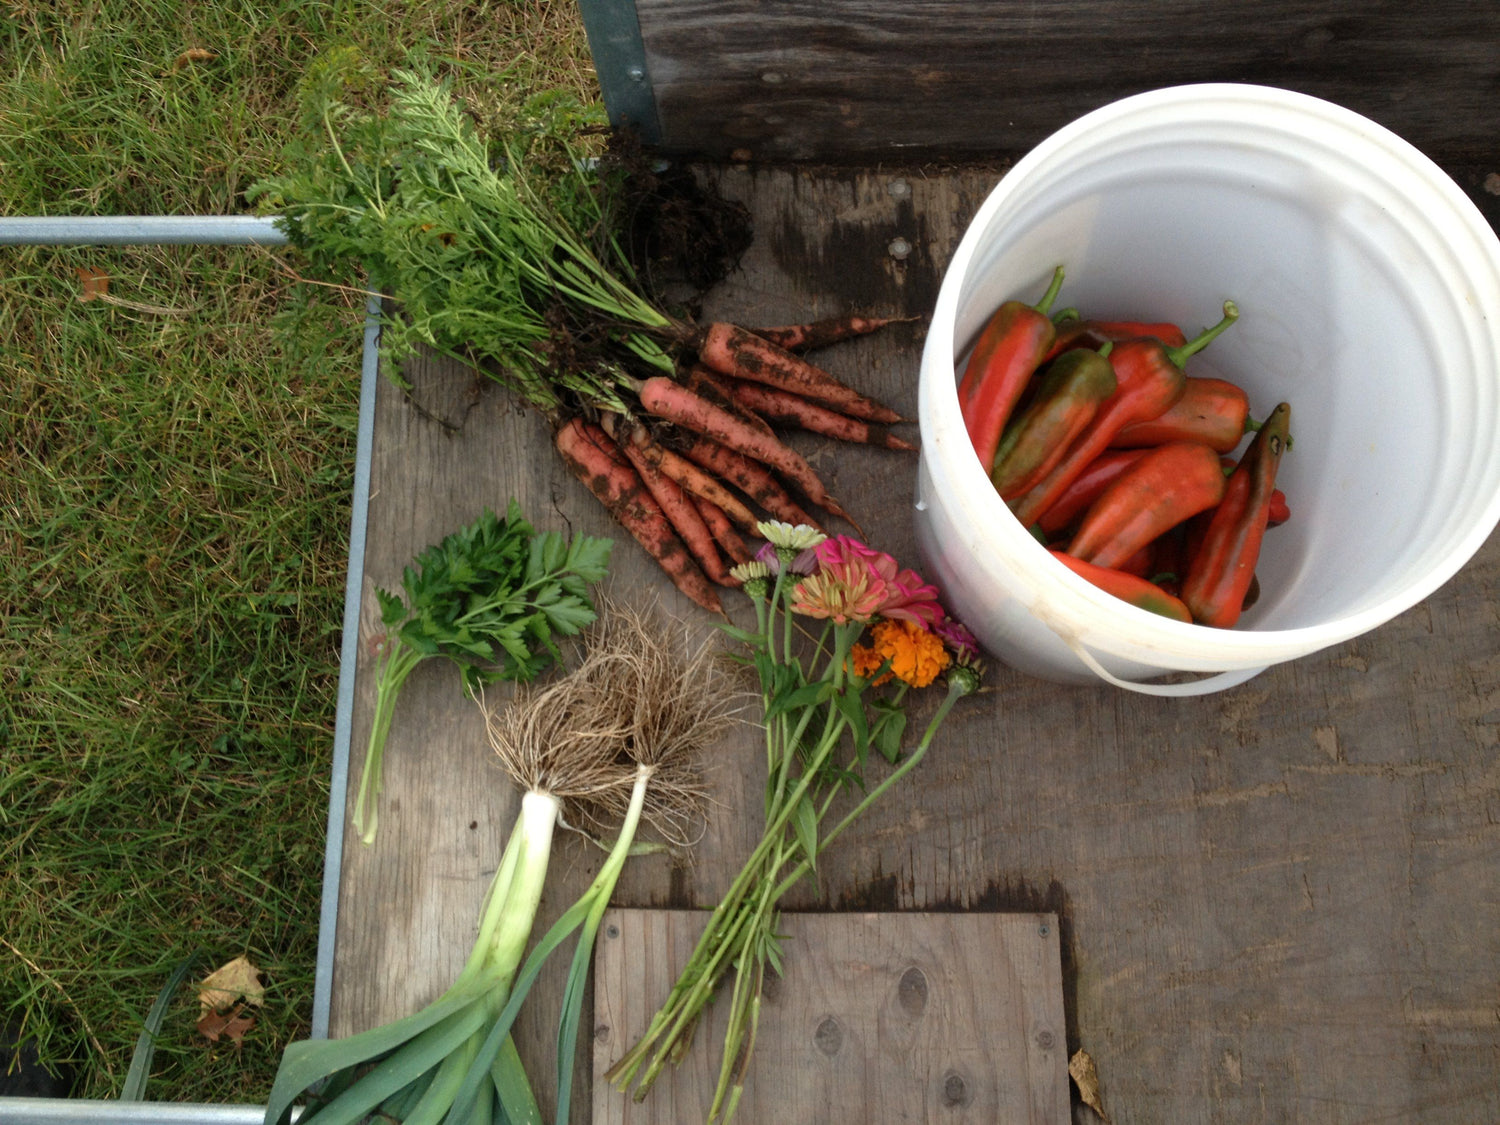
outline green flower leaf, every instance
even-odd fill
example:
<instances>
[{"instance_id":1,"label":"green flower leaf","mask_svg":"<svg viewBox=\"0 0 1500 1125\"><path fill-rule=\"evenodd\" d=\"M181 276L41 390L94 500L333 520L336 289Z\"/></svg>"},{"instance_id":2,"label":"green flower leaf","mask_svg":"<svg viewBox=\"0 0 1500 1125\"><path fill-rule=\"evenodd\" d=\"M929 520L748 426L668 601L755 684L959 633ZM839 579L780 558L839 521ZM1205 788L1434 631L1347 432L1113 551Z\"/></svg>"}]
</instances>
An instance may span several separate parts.
<instances>
[{"instance_id":1,"label":"green flower leaf","mask_svg":"<svg viewBox=\"0 0 1500 1125\"><path fill-rule=\"evenodd\" d=\"M808 795L804 794L793 811L792 822L799 846L802 848L814 870L816 870L816 859L818 848L818 818L811 799Z\"/></svg>"},{"instance_id":2,"label":"green flower leaf","mask_svg":"<svg viewBox=\"0 0 1500 1125\"><path fill-rule=\"evenodd\" d=\"M820 680L802 686L778 692L770 701L766 709L765 718L768 720L780 714L823 703L836 693L832 684Z\"/></svg>"},{"instance_id":3,"label":"green flower leaf","mask_svg":"<svg viewBox=\"0 0 1500 1125\"><path fill-rule=\"evenodd\" d=\"M849 724L858 762L863 764L870 742L870 731L863 701L859 693L852 690L846 690L833 695L834 702Z\"/></svg>"},{"instance_id":4,"label":"green flower leaf","mask_svg":"<svg viewBox=\"0 0 1500 1125\"><path fill-rule=\"evenodd\" d=\"M894 764L899 757L907 721L907 716L899 706L880 701L877 706L882 713L877 718L873 728L872 737L874 746L888 762Z\"/></svg>"}]
</instances>

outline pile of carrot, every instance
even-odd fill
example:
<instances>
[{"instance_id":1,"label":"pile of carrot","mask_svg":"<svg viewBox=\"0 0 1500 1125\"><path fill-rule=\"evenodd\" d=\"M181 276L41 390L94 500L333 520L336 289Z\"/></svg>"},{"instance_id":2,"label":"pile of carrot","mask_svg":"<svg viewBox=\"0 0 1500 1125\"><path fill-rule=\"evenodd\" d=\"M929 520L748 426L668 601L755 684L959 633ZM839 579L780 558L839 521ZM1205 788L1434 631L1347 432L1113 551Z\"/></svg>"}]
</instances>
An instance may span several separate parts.
<instances>
[{"instance_id":1,"label":"pile of carrot","mask_svg":"<svg viewBox=\"0 0 1500 1125\"><path fill-rule=\"evenodd\" d=\"M781 437L781 430L798 429L838 440L913 452L916 446L891 432L891 425L905 421L894 409L854 390L800 353L884 328L892 319L849 316L753 331L717 321L685 337L684 357L675 372L632 381L625 411L595 410L566 418L555 429L555 447L571 470L657 562L683 593L711 612L723 612L717 588L735 586L729 568L751 558L742 535L756 537L755 524L765 518L824 528L819 513L853 522L807 461Z\"/></svg>"}]
</instances>

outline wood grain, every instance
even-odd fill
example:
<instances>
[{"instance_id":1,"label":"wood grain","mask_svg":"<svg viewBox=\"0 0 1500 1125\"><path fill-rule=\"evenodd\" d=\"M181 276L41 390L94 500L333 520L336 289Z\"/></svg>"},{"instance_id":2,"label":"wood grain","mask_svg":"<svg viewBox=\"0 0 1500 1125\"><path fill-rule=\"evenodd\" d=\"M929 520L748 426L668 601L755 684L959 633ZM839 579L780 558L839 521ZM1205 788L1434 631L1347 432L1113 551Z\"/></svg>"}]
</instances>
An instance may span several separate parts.
<instances>
[{"instance_id":1,"label":"wood grain","mask_svg":"<svg viewBox=\"0 0 1500 1125\"><path fill-rule=\"evenodd\" d=\"M906 914L788 914L781 918L788 972L766 988L753 1063L736 1119L748 1122L788 1121L856 1125L879 1121L1065 1124L1069 1106L1057 923L1051 914ZM638 1038L675 979L707 921L703 911L617 910L607 913L595 959L594 1125L688 1125L706 1120L727 1021L727 1004L711 1009L680 1067L667 1069L640 1103L604 1083L601 1077Z\"/></svg>"},{"instance_id":2,"label":"wood grain","mask_svg":"<svg viewBox=\"0 0 1500 1125\"><path fill-rule=\"evenodd\" d=\"M819 881L797 887L787 908L807 911L1050 912L1058 915L1068 1051L1082 1046L1097 1060L1105 1105L1118 1125L1171 1121L1500 1121L1500 541L1492 537L1465 569L1426 601L1368 635L1269 671L1236 690L1200 699L1163 700L1033 680L992 665L984 693L959 705L924 764L820 859ZM418 671L398 708L387 758L387 801L374 848L346 839L333 1002L335 1035L405 1012L443 989L462 960L516 800L488 757L476 716L442 668ZM710 295L705 314L770 325L844 310L926 315L948 256L998 173L978 170L891 173L727 169L723 190L751 206L758 236L740 271ZM387 384L378 405L367 573L386 587L421 547L515 493L538 525L613 534L604 515L551 454L544 425L491 386L435 363L409 370L422 411ZM754 728L746 725L713 759L715 810L690 860L646 856L628 863L614 902L628 908L712 906L756 838L762 756ZM865 526L870 540L916 566L911 456L796 439ZM865 390L913 412L922 326L911 323L823 353L824 364ZM522 1055L547 1075L561 969L541 979L519 1032ZM564 837L543 912L552 918L597 871L597 852ZM629 541L620 542L614 581L693 614ZM356 784L372 693L363 655L352 780ZM578 1090L573 1121L588 1121L590 1091ZM577 1072L586 1084L593 1045L581 1044ZM901 262L887 252L897 235L914 248Z\"/></svg>"},{"instance_id":3,"label":"wood grain","mask_svg":"<svg viewBox=\"0 0 1500 1125\"><path fill-rule=\"evenodd\" d=\"M868 0L635 0L665 149L727 159L738 150L755 161L879 162L986 156L1017 157L1068 121L1120 97L1160 87L1199 82L1244 82L1288 88L1338 102L1386 125L1443 164L1493 160L1499 128L1500 6L1447 0L1415 5L1383 0L1335 0L1316 5L1259 0L1228 7L1189 0L973 2L938 0L902 4Z\"/></svg>"}]
</instances>

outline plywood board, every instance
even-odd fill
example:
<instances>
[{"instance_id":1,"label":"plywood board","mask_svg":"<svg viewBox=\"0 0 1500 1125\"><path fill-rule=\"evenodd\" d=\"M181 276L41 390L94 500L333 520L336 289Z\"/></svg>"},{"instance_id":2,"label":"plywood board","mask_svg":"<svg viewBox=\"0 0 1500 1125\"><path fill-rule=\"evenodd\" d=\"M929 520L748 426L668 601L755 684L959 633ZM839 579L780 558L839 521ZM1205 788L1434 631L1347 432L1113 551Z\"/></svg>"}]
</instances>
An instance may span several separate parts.
<instances>
[{"instance_id":1,"label":"plywood board","mask_svg":"<svg viewBox=\"0 0 1500 1125\"><path fill-rule=\"evenodd\" d=\"M1057 919L1050 914L785 914L777 931L786 935L786 976L769 981L760 1017L757 1044L736 1118L747 1123L778 1121L862 1125L875 1121L1006 1123L1013 1125L1061 1125L1070 1119ZM727 1001L711 1008L679 1067L666 1069L640 1103L605 1084L601 1077L633 1045L668 992L708 919L704 911L615 910L606 915L596 953L594 1037L594 1125L702 1125L710 1108L727 1020Z\"/></svg>"},{"instance_id":2,"label":"plywood board","mask_svg":"<svg viewBox=\"0 0 1500 1125\"><path fill-rule=\"evenodd\" d=\"M1117 1125L1178 1121L1500 1121L1500 663L1500 539L1492 537L1464 569L1422 603L1367 635L1272 670L1225 694L1186 700L1149 699L1102 687L1059 687L991 664L985 692L957 706L925 762L820 858L820 880L795 889L787 909L821 912L1050 911L1058 916L1068 1050L1083 1046L1097 1060L1106 1107ZM489 755L478 716L446 671L433 666L409 680L392 728L380 841L372 849L346 838L331 1017L337 1035L401 1014L441 992L462 962L517 800ZM711 293L704 314L770 325L844 309L922 317L930 311L947 257L998 174L980 170L889 173L725 169L723 191L752 208L757 238L740 271ZM516 494L539 526L617 535L605 515L550 451L545 425L497 389L443 363L411 367L412 392L382 384L377 409L367 564L369 583L394 587L402 564L434 539ZM749 724L729 737L713 760L714 814L690 860L648 855L627 863L614 903L622 907L711 908L756 840L764 755ZM916 566L910 457L796 439L855 512L873 543ZM922 325L906 324L823 354L830 369L909 413L914 411ZM560 971L542 978L517 1033L522 1055L539 1075L549 1074ZM565 835L555 854L543 923L572 901L598 870L598 850ZM614 580L688 616L695 612L622 536ZM361 654L351 782L356 785L373 695L368 648ZM591 1094L575 1091L575 1125L588 1121ZM577 1074L587 1083L593 1044L582 1043ZM888 253L898 236L912 248L901 260ZM917 701L914 726L933 703ZM379 620L367 595L371 637Z\"/></svg>"}]
</instances>

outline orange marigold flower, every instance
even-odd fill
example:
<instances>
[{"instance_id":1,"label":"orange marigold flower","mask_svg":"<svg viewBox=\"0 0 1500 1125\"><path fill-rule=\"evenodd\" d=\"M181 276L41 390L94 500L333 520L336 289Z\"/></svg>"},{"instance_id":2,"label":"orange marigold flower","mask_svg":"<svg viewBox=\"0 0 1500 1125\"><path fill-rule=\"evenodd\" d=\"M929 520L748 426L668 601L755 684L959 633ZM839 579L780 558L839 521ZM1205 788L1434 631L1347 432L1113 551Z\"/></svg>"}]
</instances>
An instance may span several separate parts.
<instances>
[{"instance_id":1,"label":"orange marigold flower","mask_svg":"<svg viewBox=\"0 0 1500 1125\"><path fill-rule=\"evenodd\" d=\"M884 619L871 628L871 649L875 663L871 670L889 659L891 673L904 682L918 688L929 686L950 664L951 657L941 640L920 625L905 620ZM856 672L860 666L860 658L856 656Z\"/></svg>"},{"instance_id":2,"label":"orange marigold flower","mask_svg":"<svg viewBox=\"0 0 1500 1125\"><path fill-rule=\"evenodd\" d=\"M861 644L854 644L850 652L852 672L867 680L879 670L885 659L871 647ZM876 687L888 681L893 677L888 671L873 683Z\"/></svg>"}]
</instances>

